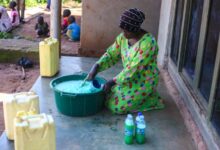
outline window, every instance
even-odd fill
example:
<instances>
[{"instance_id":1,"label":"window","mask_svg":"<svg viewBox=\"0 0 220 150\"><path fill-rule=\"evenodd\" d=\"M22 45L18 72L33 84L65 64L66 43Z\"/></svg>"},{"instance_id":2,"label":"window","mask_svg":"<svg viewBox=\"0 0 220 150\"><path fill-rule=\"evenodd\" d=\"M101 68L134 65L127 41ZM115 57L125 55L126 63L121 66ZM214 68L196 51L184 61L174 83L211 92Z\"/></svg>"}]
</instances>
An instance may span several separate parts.
<instances>
[{"instance_id":1,"label":"window","mask_svg":"<svg viewBox=\"0 0 220 150\"><path fill-rule=\"evenodd\" d=\"M216 99L214 106L214 108L212 116L212 122L218 133L220 136L220 79L219 77L216 91L215 101Z\"/></svg>"},{"instance_id":2,"label":"window","mask_svg":"<svg viewBox=\"0 0 220 150\"><path fill-rule=\"evenodd\" d=\"M209 120L215 128L220 137L220 37L220 0L190 0L188 1L177 1L177 5L176 10L175 23L173 29L173 35L172 39L171 48L170 58L174 64L169 62L169 66L171 70L172 76L177 77L177 82L179 82L182 78L184 82L180 82L178 86L185 86L186 88L180 88L184 90L189 87L189 90L193 89L191 93L191 98L195 97L196 102L193 101L189 103L191 104L195 103L201 110ZM181 84L185 82L185 85Z\"/></svg>"},{"instance_id":3,"label":"window","mask_svg":"<svg viewBox=\"0 0 220 150\"><path fill-rule=\"evenodd\" d=\"M181 30L182 20L183 12L184 0L177 0L176 13L175 21L174 24L175 24L174 28L173 37L171 49L171 57L174 63L177 64L179 50L180 38Z\"/></svg>"},{"instance_id":4,"label":"window","mask_svg":"<svg viewBox=\"0 0 220 150\"><path fill-rule=\"evenodd\" d=\"M210 13L209 17L207 33L204 52L202 65L201 76L199 85L199 89L200 91L207 101L209 100L211 85L212 81L214 68L215 64L215 60L217 52L218 40L219 40L220 24L220 1L218 0L212 0L211 2Z\"/></svg>"},{"instance_id":5,"label":"window","mask_svg":"<svg viewBox=\"0 0 220 150\"><path fill-rule=\"evenodd\" d=\"M191 10L189 24L188 34L186 42L185 58L184 63L184 68L191 79L193 79L195 74L195 68L197 52L199 39L200 30L203 7L203 4L204 0L193 0L191 4Z\"/></svg>"}]
</instances>

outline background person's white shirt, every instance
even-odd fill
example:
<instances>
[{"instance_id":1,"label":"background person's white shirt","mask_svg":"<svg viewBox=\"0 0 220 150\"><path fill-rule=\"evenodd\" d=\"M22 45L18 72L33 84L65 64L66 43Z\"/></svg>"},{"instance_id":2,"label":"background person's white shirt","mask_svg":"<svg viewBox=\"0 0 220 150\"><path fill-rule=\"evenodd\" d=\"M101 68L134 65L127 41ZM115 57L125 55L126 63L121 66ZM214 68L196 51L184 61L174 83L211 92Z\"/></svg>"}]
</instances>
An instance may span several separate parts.
<instances>
[{"instance_id":1,"label":"background person's white shirt","mask_svg":"<svg viewBox=\"0 0 220 150\"><path fill-rule=\"evenodd\" d=\"M11 30L12 26L12 24L7 12L7 11L4 7L0 6L0 13L2 14L0 20L0 32L6 32Z\"/></svg>"}]
</instances>

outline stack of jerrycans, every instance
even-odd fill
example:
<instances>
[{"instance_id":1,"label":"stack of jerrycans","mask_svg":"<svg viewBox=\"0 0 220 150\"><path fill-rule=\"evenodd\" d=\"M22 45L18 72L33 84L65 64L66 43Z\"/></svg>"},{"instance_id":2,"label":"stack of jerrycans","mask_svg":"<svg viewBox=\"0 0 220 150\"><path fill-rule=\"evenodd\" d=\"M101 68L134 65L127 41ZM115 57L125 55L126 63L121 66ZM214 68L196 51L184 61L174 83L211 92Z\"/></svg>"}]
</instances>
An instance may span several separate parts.
<instances>
[{"instance_id":1,"label":"stack of jerrycans","mask_svg":"<svg viewBox=\"0 0 220 150\"><path fill-rule=\"evenodd\" d=\"M6 96L4 96L3 102L4 110L4 114L6 133L8 139L13 140L13 138L15 142L14 147L15 145L15 150L54 150L56 149L55 142L55 127L53 119L51 115L42 114L38 114L39 112L39 97L33 92L21 92L23 93L9 94Z\"/></svg>"},{"instance_id":2,"label":"stack of jerrycans","mask_svg":"<svg viewBox=\"0 0 220 150\"><path fill-rule=\"evenodd\" d=\"M39 45L39 49L40 67L40 75L44 77L51 77L55 75L58 72L59 68L59 44L58 40L50 37L50 38L45 39L45 40L40 42Z\"/></svg>"},{"instance_id":3,"label":"stack of jerrycans","mask_svg":"<svg viewBox=\"0 0 220 150\"><path fill-rule=\"evenodd\" d=\"M39 113L39 97L33 92L21 92L23 93L8 94L8 95L4 97L3 102L4 113L5 127L7 137L11 140L14 140L14 119L16 116L17 112L21 111L25 111L27 112L33 110L37 113Z\"/></svg>"}]
</instances>

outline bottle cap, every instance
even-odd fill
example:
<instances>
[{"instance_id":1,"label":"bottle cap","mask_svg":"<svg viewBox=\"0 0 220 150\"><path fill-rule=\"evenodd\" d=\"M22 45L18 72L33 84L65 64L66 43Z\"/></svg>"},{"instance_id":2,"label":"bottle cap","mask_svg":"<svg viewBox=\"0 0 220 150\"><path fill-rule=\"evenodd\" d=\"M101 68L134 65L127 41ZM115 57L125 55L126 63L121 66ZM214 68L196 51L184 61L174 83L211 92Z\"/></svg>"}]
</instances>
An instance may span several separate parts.
<instances>
[{"instance_id":1,"label":"bottle cap","mask_svg":"<svg viewBox=\"0 0 220 150\"><path fill-rule=\"evenodd\" d=\"M138 112L138 116L142 116L143 115L142 112Z\"/></svg>"},{"instance_id":2,"label":"bottle cap","mask_svg":"<svg viewBox=\"0 0 220 150\"><path fill-rule=\"evenodd\" d=\"M138 112L138 116L141 116L142 114L142 112Z\"/></svg>"},{"instance_id":3,"label":"bottle cap","mask_svg":"<svg viewBox=\"0 0 220 150\"><path fill-rule=\"evenodd\" d=\"M132 115L130 114L128 114L127 117L129 119L133 119Z\"/></svg>"}]
</instances>

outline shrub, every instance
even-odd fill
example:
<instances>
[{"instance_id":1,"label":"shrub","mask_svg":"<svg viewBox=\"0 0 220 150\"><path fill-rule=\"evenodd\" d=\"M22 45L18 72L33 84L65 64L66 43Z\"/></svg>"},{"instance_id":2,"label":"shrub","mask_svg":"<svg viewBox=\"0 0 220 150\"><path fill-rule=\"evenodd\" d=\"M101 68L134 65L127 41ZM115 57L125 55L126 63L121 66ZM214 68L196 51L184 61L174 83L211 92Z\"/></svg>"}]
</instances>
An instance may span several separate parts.
<instances>
[{"instance_id":1,"label":"shrub","mask_svg":"<svg viewBox=\"0 0 220 150\"><path fill-rule=\"evenodd\" d=\"M39 3L45 3L48 1L46 0L25 0L26 6L29 7L37 6ZM6 7L10 6L9 5L9 2L12 0L0 0L0 5Z\"/></svg>"},{"instance_id":2,"label":"shrub","mask_svg":"<svg viewBox=\"0 0 220 150\"><path fill-rule=\"evenodd\" d=\"M6 39L13 38L12 34L5 32L0 32L0 39Z\"/></svg>"}]
</instances>

